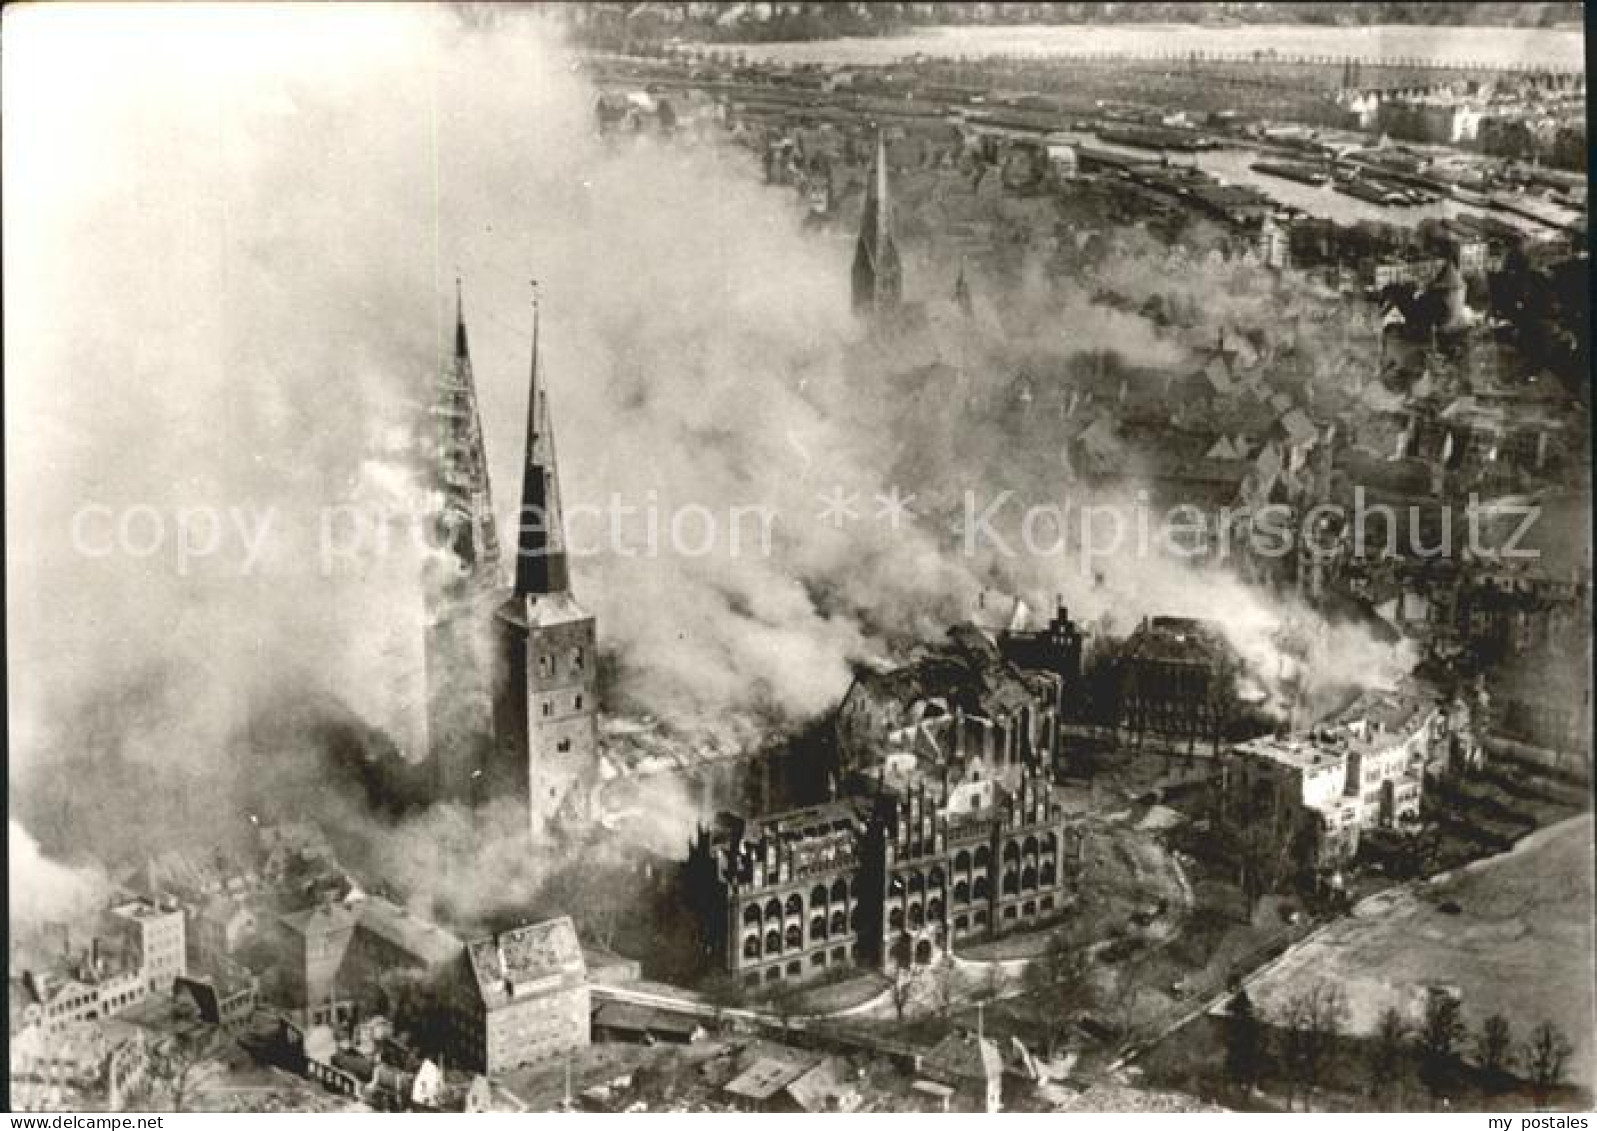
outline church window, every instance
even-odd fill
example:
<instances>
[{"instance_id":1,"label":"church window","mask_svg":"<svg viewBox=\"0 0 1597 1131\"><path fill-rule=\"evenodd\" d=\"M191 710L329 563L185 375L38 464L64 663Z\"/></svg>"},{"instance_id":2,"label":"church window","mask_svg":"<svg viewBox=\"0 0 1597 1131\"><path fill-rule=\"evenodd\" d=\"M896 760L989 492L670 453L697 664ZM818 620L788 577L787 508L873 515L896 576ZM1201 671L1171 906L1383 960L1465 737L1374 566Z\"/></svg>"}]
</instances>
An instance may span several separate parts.
<instances>
[{"instance_id":1,"label":"church window","mask_svg":"<svg viewBox=\"0 0 1597 1131\"><path fill-rule=\"evenodd\" d=\"M546 701L541 704L541 713L543 717L550 717L552 713L552 702Z\"/></svg>"}]
</instances>

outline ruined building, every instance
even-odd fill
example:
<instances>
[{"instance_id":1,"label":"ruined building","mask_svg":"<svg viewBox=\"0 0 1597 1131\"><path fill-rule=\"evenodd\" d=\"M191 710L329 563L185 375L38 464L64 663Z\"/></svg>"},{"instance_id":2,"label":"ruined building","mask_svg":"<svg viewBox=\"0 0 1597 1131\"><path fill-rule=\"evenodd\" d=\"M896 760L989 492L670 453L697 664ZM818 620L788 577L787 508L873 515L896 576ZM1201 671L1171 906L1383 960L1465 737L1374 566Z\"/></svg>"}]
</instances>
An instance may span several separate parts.
<instances>
[{"instance_id":1,"label":"ruined building","mask_svg":"<svg viewBox=\"0 0 1597 1131\"><path fill-rule=\"evenodd\" d=\"M561 822L587 819L598 760L595 622L571 594L548 394L540 364L538 311L535 299L526 457L513 592L499 607L495 620L501 662L493 712L496 750L484 784L490 796L525 798L534 836Z\"/></svg>"},{"instance_id":2,"label":"ruined building","mask_svg":"<svg viewBox=\"0 0 1597 1131\"><path fill-rule=\"evenodd\" d=\"M1079 719L1085 706L1082 686L1084 638L1079 628L1070 618L1068 608L1059 599L1053 618L1043 630L1009 629L998 634L998 647L1005 660L1022 669L1037 672L1048 672L1058 677L1055 716L1061 721Z\"/></svg>"},{"instance_id":3,"label":"ruined building","mask_svg":"<svg viewBox=\"0 0 1597 1131\"><path fill-rule=\"evenodd\" d=\"M565 916L553 920L521 926L469 942L443 983L449 1021L446 1042L449 1062L492 1075L520 1067L561 1061L590 1043L590 996L585 962L573 922Z\"/></svg>"},{"instance_id":4,"label":"ruined building","mask_svg":"<svg viewBox=\"0 0 1597 1131\"><path fill-rule=\"evenodd\" d=\"M1167 616L1148 619L1124 642L1118 661L1118 701L1114 712L1117 735L1127 748L1169 753L1218 755L1228 730L1238 713L1237 681L1241 663L1214 625L1198 620Z\"/></svg>"},{"instance_id":5,"label":"ruined building","mask_svg":"<svg viewBox=\"0 0 1597 1131\"><path fill-rule=\"evenodd\" d=\"M812 977L842 964L891 969L929 964L964 940L974 941L1054 920L1071 905L1079 872L1080 839L1076 823L1056 799L1050 784L1060 680L1053 672L1023 672L1004 661L990 637L968 625L951 633L952 642L893 672L863 672L838 712L840 797L820 805L751 819L724 813L695 836L684 871L688 900L698 917L705 954L712 964L747 986Z\"/></svg>"},{"instance_id":6,"label":"ruined building","mask_svg":"<svg viewBox=\"0 0 1597 1131\"><path fill-rule=\"evenodd\" d=\"M478 802L474 792L491 755L492 663L488 631L494 605L503 597L500 551L461 297L458 284L453 356L439 374L430 413L433 422L432 485L441 502L435 517L434 544L440 547L425 581L425 645L428 739L437 798Z\"/></svg>"},{"instance_id":7,"label":"ruined building","mask_svg":"<svg viewBox=\"0 0 1597 1131\"><path fill-rule=\"evenodd\" d=\"M910 663L887 670L861 669L839 707L836 724L841 774L868 773L886 751L916 754L936 760L947 757L992 756L1004 762L1037 760L1047 764L1056 752L1059 705L1064 698L1061 676L1043 666L1028 671L1008 661L993 638L975 626L961 625L950 631L947 644L926 649Z\"/></svg>"},{"instance_id":8,"label":"ruined building","mask_svg":"<svg viewBox=\"0 0 1597 1131\"><path fill-rule=\"evenodd\" d=\"M888 320L896 313L901 301L902 281L900 261L892 233L892 210L887 177L887 162L884 139L878 132L875 155L868 175L865 203L852 271L852 307L855 313L873 320Z\"/></svg>"}]
</instances>

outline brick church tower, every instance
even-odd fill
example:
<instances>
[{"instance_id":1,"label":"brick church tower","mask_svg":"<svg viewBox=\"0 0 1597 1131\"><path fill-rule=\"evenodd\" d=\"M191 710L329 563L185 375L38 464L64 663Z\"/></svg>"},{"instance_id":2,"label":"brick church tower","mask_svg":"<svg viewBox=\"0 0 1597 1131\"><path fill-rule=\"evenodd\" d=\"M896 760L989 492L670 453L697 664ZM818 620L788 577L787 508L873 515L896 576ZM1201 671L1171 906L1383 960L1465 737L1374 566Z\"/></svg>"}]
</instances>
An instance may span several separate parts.
<instances>
[{"instance_id":1,"label":"brick church tower","mask_svg":"<svg viewBox=\"0 0 1597 1131\"><path fill-rule=\"evenodd\" d=\"M590 797L597 779L598 747L595 620L575 601L570 588L550 412L539 356L539 315L535 292L528 433L513 593L497 609L495 629L502 666L494 704L496 752L485 786L491 797L516 796L527 799L533 836L540 836L559 823L584 822L590 815Z\"/></svg>"}]
</instances>

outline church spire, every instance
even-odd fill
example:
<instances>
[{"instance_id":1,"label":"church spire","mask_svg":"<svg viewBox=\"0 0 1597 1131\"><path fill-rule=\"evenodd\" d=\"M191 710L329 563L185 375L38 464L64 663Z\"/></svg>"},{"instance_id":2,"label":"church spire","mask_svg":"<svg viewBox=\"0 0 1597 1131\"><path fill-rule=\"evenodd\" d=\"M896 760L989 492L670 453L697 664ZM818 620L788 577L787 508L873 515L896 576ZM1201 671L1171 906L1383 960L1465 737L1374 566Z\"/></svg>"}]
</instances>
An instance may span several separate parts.
<instances>
[{"instance_id":1,"label":"church spire","mask_svg":"<svg viewBox=\"0 0 1597 1131\"><path fill-rule=\"evenodd\" d=\"M538 291L533 283L533 326L527 442L514 591L518 598L535 597L568 591L569 585L554 443L547 397L540 362Z\"/></svg>"},{"instance_id":2,"label":"church spire","mask_svg":"<svg viewBox=\"0 0 1597 1131\"><path fill-rule=\"evenodd\" d=\"M464 320L461 284L457 277L455 350L451 359L440 368L430 413L434 421L437 450L432 469L435 487L442 501L437 517L441 544L454 556L455 575L445 586L462 583L487 590L500 586L500 554L479 412Z\"/></svg>"},{"instance_id":3,"label":"church spire","mask_svg":"<svg viewBox=\"0 0 1597 1131\"><path fill-rule=\"evenodd\" d=\"M958 307L965 316L970 317L973 313L973 305L970 291L966 276L966 260L962 255L954 289L954 300Z\"/></svg>"},{"instance_id":4,"label":"church spire","mask_svg":"<svg viewBox=\"0 0 1597 1131\"><path fill-rule=\"evenodd\" d=\"M878 128L875 153L867 182L866 197L852 274L852 303L855 314L883 314L897 307L901 296L901 270L897 251L892 238L891 207L884 136Z\"/></svg>"}]
</instances>

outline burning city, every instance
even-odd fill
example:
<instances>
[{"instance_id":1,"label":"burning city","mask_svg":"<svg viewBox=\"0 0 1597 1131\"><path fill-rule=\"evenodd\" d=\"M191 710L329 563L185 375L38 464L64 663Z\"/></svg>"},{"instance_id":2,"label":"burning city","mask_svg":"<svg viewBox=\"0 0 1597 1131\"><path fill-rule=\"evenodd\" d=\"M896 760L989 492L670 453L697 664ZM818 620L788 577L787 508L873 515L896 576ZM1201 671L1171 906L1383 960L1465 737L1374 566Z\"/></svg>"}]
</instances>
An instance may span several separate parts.
<instances>
[{"instance_id":1,"label":"burning city","mask_svg":"<svg viewBox=\"0 0 1597 1131\"><path fill-rule=\"evenodd\" d=\"M16 1111L1283 1112L1584 1110L1594 1077L1589 344L1584 61L1579 5L572 3L568 5L38 6L7 10L8 330L6 382L11 1106Z\"/></svg>"}]
</instances>

